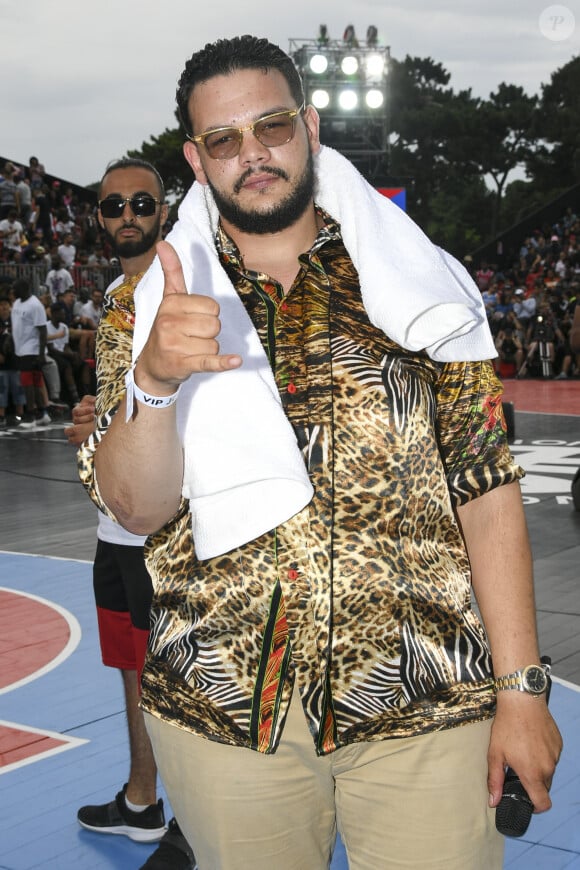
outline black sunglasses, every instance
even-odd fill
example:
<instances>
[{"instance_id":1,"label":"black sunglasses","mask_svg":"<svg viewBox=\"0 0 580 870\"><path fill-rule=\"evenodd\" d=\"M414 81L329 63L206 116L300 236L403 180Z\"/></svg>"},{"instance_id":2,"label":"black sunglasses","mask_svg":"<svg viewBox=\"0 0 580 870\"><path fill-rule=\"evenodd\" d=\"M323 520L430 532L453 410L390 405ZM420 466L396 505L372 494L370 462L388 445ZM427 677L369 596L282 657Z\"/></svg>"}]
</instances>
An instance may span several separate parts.
<instances>
[{"instance_id":1,"label":"black sunglasses","mask_svg":"<svg viewBox=\"0 0 580 870\"><path fill-rule=\"evenodd\" d=\"M133 196L124 198L118 195L112 195L100 201L98 205L102 215L105 218L120 218L122 215L127 203L136 217L148 217L154 215L158 204L161 204L161 201L149 194L134 194Z\"/></svg>"}]
</instances>

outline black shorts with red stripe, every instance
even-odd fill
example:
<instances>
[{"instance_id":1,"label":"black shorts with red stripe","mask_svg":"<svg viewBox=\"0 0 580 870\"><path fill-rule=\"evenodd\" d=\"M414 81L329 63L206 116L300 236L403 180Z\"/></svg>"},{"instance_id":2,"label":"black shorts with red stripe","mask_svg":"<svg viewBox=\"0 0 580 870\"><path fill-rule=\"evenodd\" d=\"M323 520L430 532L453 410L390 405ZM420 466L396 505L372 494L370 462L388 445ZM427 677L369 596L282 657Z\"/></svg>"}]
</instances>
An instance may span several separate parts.
<instances>
[{"instance_id":1,"label":"black shorts with red stripe","mask_svg":"<svg viewBox=\"0 0 580 870\"><path fill-rule=\"evenodd\" d=\"M145 565L143 547L109 543L98 539L93 569L93 584L96 604L102 660L105 665L125 670L135 670L140 674L143 667L149 631L149 615L153 591L151 579Z\"/></svg>"}]
</instances>

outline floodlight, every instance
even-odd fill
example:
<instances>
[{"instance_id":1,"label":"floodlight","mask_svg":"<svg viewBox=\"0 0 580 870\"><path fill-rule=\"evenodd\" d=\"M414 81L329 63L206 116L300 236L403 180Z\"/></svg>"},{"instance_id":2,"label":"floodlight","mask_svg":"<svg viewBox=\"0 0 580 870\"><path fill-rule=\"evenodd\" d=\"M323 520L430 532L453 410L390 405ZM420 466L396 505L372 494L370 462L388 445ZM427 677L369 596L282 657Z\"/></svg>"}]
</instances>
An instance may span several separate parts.
<instances>
[{"instance_id":1,"label":"floodlight","mask_svg":"<svg viewBox=\"0 0 580 870\"><path fill-rule=\"evenodd\" d=\"M365 63L366 69L366 73L369 78L379 78L382 76L385 69L385 61L383 56L379 54L371 54L367 56Z\"/></svg>"},{"instance_id":2,"label":"floodlight","mask_svg":"<svg viewBox=\"0 0 580 870\"><path fill-rule=\"evenodd\" d=\"M310 68L314 74L321 74L327 71L328 65L328 58L321 54L316 54L311 57L310 62Z\"/></svg>"},{"instance_id":3,"label":"floodlight","mask_svg":"<svg viewBox=\"0 0 580 870\"><path fill-rule=\"evenodd\" d=\"M341 108L346 111L352 111L358 104L358 94L353 89L345 89L339 93L338 101Z\"/></svg>"},{"instance_id":4,"label":"floodlight","mask_svg":"<svg viewBox=\"0 0 580 870\"><path fill-rule=\"evenodd\" d=\"M354 55L347 55L342 59L341 64L341 68L344 75L354 75L358 70L359 65L358 60Z\"/></svg>"},{"instance_id":5,"label":"floodlight","mask_svg":"<svg viewBox=\"0 0 580 870\"><path fill-rule=\"evenodd\" d=\"M311 101L315 108L320 109L325 109L329 105L330 101L330 97L329 92L323 89L318 89L313 91L311 95Z\"/></svg>"},{"instance_id":6,"label":"floodlight","mask_svg":"<svg viewBox=\"0 0 580 870\"><path fill-rule=\"evenodd\" d=\"M368 107L372 109L376 109L380 108L383 104L384 100L384 96L383 92L377 89L370 89L366 94L365 100Z\"/></svg>"}]
</instances>

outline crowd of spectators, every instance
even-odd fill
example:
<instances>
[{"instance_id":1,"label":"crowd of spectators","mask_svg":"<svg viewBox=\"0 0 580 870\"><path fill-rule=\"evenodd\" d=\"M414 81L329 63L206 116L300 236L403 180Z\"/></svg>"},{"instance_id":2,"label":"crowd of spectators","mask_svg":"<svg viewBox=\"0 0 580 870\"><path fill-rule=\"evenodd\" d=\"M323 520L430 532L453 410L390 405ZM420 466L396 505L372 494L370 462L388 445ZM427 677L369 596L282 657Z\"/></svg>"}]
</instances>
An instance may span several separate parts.
<instances>
[{"instance_id":1,"label":"crowd of spectators","mask_svg":"<svg viewBox=\"0 0 580 870\"><path fill-rule=\"evenodd\" d=\"M570 336L580 281L580 219L570 207L555 224L536 230L522 241L518 254L508 268L482 261L476 265L470 256L465 258L465 264L480 288L497 351L496 370L501 377L541 377L562 380L572 377L580 377L580 355L570 349Z\"/></svg>"},{"instance_id":2,"label":"crowd of spectators","mask_svg":"<svg viewBox=\"0 0 580 870\"><path fill-rule=\"evenodd\" d=\"M42 280L33 288L46 310L47 333L41 368L48 402L54 407L73 407L85 393L94 391L94 339L102 307L104 290L119 270L108 238L100 231L95 203L78 201L70 187L63 186L57 179L47 184L45 169L36 157L30 157L28 167L5 162L0 177L0 264L34 265ZM563 379L580 376L580 354L572 352L569 339L580 282L580 218L570 208L557 223L536 230L522 241L520 250L508 268L483 261L476 264L468 255L464 262L481 291L498 354L495 364L499 377L541 377ZM0 270L0 428L6 425L6 409L11 407L16 423L20 420L25 395L17 389L16 365L10 325L10 311L14 301L12 284L24 275Z\"/></svg>"},{"instance_id":3,"label":"crowd of spectators","mask_svg":"<svg viewBox=\"0 0 580 870\"><path fill-rule=\"evenodd\" d=\"M66 270L79 296L86 302L94 287L105 291L112 274L118 274L118 259L113 256L110 242L99 226L95 201L80 201L72 187L64 185L58 180L47 181L45 169L36 157L30 157L28 166L19 166L8 161L4 164L0 178L0 264L31 265L45 270L39 285L34 288L36 293L47 283L46 276L53 269Z\"/></svg>"},{"instance_id":4,"label":"crowd of spectators","mask_svg":"<svg viewBox=\"0 0 580 870\"><path fill-rule=\"evenodd\" d=\"M15 425L29 418L38 425L45 425L55 415L74 406L84 394L94 392L94 343L96 330L102 309L104 291L119 269L108 240L99 227L95 203L78 201L71 188L63 187L58 180L47 183L44 167L36 157L31 157L28 166L18 166L10 162L4 164L0 178L0 265L6 265L0 272L0 428L6 428L8 410ZM35 377L37 413L32 413L23 390L18 388L19 355L13 335L14 286L27 281L46 312L46 336L41 342L38 365L41 381Z\"/></svg>"}]
</instances>

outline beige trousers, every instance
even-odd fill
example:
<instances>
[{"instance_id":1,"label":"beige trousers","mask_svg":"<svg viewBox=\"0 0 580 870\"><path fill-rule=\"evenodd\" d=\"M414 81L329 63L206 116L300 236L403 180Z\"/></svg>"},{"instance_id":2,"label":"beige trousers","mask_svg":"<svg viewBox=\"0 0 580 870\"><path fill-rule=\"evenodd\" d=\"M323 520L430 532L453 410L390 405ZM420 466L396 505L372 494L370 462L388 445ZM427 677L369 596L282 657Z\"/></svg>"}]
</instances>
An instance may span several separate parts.
<instances>
[{"instance_id":1,"label":"beige trousers","mask_svg":"<svg viewBox=\"0 0 580 870\"><path fill-rule=\"evenodd\" d=\"M503 861L503 839L494 828L494 812L487 807L487 751L491 722L477 723L422 736L356 744L317 758L303 711L295 691L278 751L271 756L206 740L146 714L146 722L159 770L176 818L194 850L200 870L328 870L338 827L347 852L350 870L501 870Z\"/></svg>"}]
</instances>

